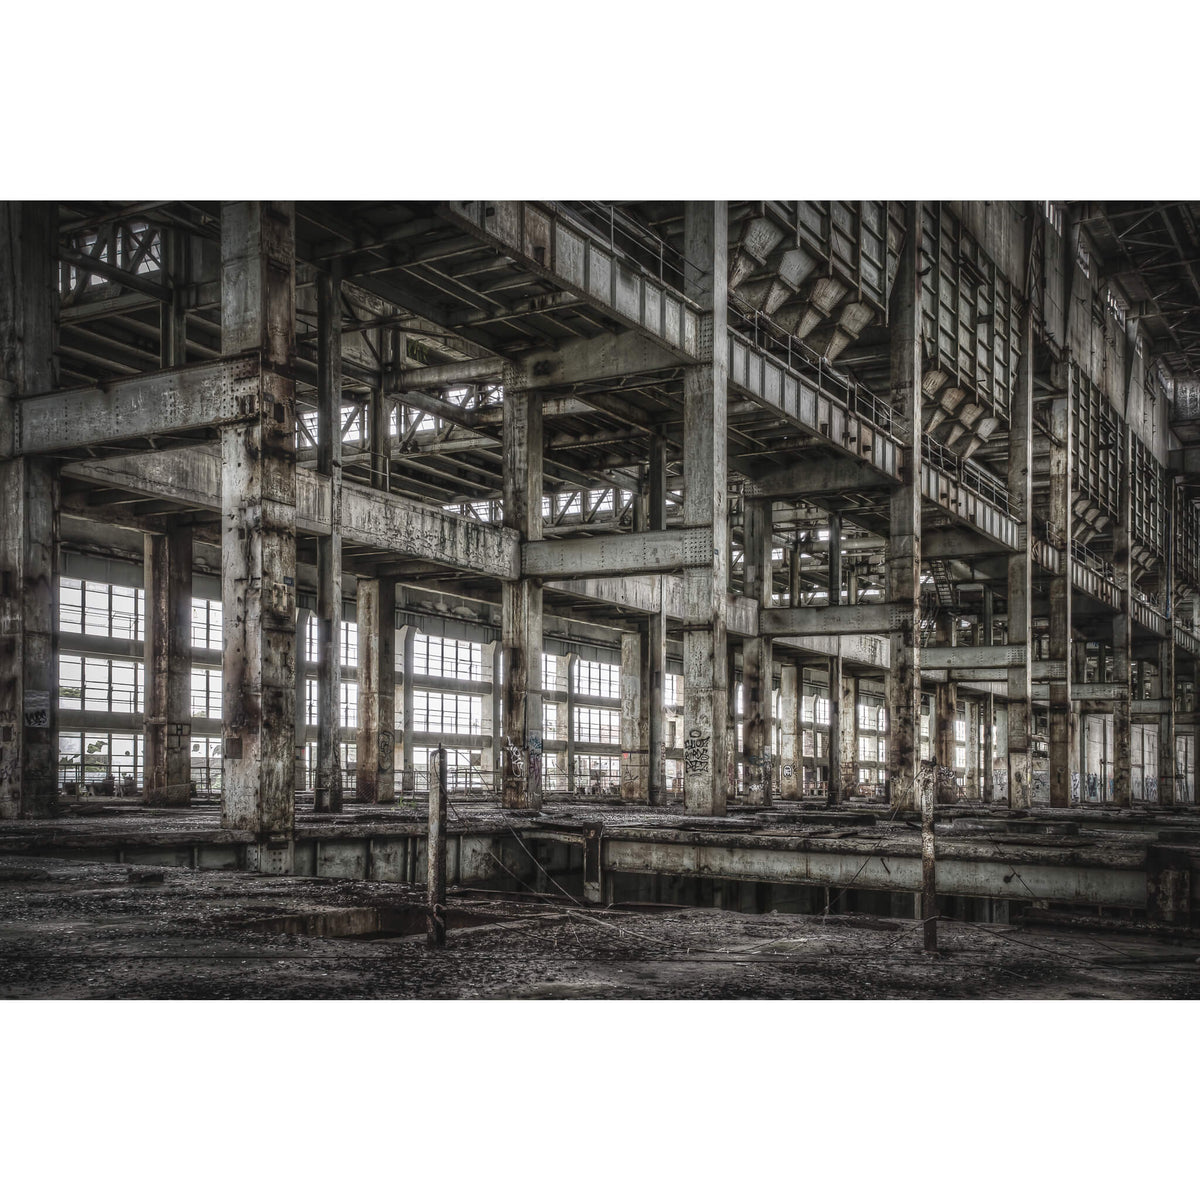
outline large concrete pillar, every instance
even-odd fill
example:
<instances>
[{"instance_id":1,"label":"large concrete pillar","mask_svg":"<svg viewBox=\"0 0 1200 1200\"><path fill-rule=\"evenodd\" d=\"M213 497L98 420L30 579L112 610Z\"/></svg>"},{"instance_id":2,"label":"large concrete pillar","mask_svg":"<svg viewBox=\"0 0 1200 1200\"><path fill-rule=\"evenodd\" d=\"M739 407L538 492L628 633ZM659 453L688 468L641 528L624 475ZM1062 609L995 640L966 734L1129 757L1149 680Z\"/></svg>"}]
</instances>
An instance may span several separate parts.
<instances>
[{"instance_id":1,"label":"large concrete pillar","mask_svg":"<svg viewBox=\"0 0 1200 1200\"><path fill-rule=\"evenodd\" d=\"M53 203L0 202L0 514L0 727L0 818L52 816L57 808L58 715L57 654L58 632L58 473L50 461L26 457L13 459L16 397L50 391L57 385L55 357L58 312L57 205Z\"/></svg>"},{"instance_id":2,"label":"large concrete pillar","mask_svg":"<svg viewBox=\"0 0 1200 1200\"><path fill-rule=\"evenodd\" d=\"M489 698L491 725L490 769L492 789L498 797L502 794L504 761L504 737L502 711L503 691L503 640L491 642L488 647L488 660L490 664L490 680L491 690Z\"/></svg>"},{"instance_id":3,"label":"large concrete pillar","mask_svg":"<svg viewBox=\"0 0 1200 1200\"><path fill-rule=\"evenodd\" d=\"M144 784L147 804L178 807L190 804L191 747L191 607L193 551L192 530L188 525L176 525L168 534L144 534L145 635L144 639Z\"/></svg>"},{"instance_id":4,"label":"large concrete pillar","mask_svg":"<svg viewBox=\"0 0 1200 1200\"><path fill-rule=\"evenodd\" d=\"M576 789L578 731L577 714L578 703L577 696L577 666L579 654L572 652L562 658L565 664L567 685L566 689L567 695L565 709L567 790L572 791Z\"/></svg>"},{"instance_id":5,"label":"large concrete pillar","mask_svg":"<svg viewBox=\"0 0 1200 1200\"><path fill-rule=\"evenodd\" d=\"M542 801L543 722L541 678L542 631L542 586L539 580L524 578L502 584L502 628L504 647L504 712L505 752L503 806L513 809L540 810ZM504 525L519 532L523 542L542 539L543 443L541 397L514 368L504 373L503 436L503 479Z\"/></svg>"},{"instance_id":6,"label":"large concrete pillar","mask_svg":"<svg viewBox=\"0 0 1200 1200\"><path fill-rule=\"evenodd\" d=\"M341 426L341 306L340 283L335 273L324 271L317 276L318 356L318 424L317 473L329 479L331 499L331 533L317 539L318 592L317 597L318 642L318 733L314 807L317 812L341 812L343 791L340 759L341 731L341 680L340 653L342 612L341 531L342 449Z\"/></svg>"},{"instance_id":7,"label":"large concrete pillar","mask_svg":"<svg viewBox=\"0 0 1200 1200\"><path fill-rule=\"evenodd\" d=\"M662 587L661 580L658 591L659 611L647 617L643 636L642 687L646 701L644 711L648 760L648 801L651 806L667 804L665 773L666 757L665 727L666 619L662 607Z\"/></svg>"},{"instance_id":8,"label":"large concrete pillar","mask_svg":"<svg viewBox=\"0 0 1200 1200\"><path fill-rule=\"evenodd\" d=\"M295 288L294 205L280 202L225 203L222 208L221 253L222 353L258 352L261 362L258 393L244 420L224 426L221 432L224 782L222 824L261 835L252 860L261 872L286 873L292 869L292 834L294 826L293 747L295 704L295 530L296 476L294 375L295 371Z\"/></svg>"},{"instance_id":9,"label":"large concrete pillar","mask_svg":"<svg viewBox=\"0 0 1200 1200\"><path fill-rule=\"evenodd\" d=\"M630 803L645 802L648 788L647 755L643 742L645 717L642 687L642 637L638 632L621 634L620 693L620 728L621 768L620 795L623 800Z\"/></svg>"},{"instance_id":10,"label":"large concrete pillar","mask_svg":"<svg viewBox=\"0 0 1200 1200\"><path fill-rule=\"evenodd\" d=\"M664 580L660 576L657 589L658 611L647 617L643 659L643 691L647 726L648 772L648 802L656 807L667 802L665 779L666 744L665 737L666 618L663 609ZM649 530L666 530L667 459L665 438L656 434L649 438L647 523Z\"/></svg>"},{"instance_id":11,"label":"large concrete pillar","mask_svg":"<svg viewBox=\"0 0 1200 1200\"><path fill-rule=\"evenodd\" d=\"M889 543L886 573L888 600L902 608L895 630L890 637L890 668L886 678L886 696L889 719L888 758L888 794L890 806L902 811L916 810L920 801L915 788L920 730L920 611L922 414L922 354L920 280L919 269L922 211L920 201L906 204L907 230L892 295L890 367L892 407L906 435L902 443L902 481L891 493Z\"/></svg>"},{"instance_id":12,"label":"large concrete pillar","mask_svg":"<svg viewBox=\"0 0 1200 1200\"><path fill-rule=\"evenodd\" d=\"M995 696L990 690L983 699L980 705L983 728L983 755L981 797L985 805L992 805L995 800L994 771L994 760L996 756L995 713ZM985 586L983 590L982 607L981 644L989 646L994 642L994 597L992 588Z\"/></svg>"},{"instance_id":13,"label":"large concrete pillar","mask_svg":"<svg viewBox=\"0 0 1200 1200\"><path fill-rule=\"evenodd\" d=\"M307 697L307 651L309 622L314 616L310 609L298 608L295 613L295 633L293 641L295 668L294 691L294 790L298 792L307 790L306 767L308 726Z\"/></svg>"},{"instance_id":14,"label":"large concrete pillar","mask_svg":"<svg viewBox=\"0 0 1200 1200\"><path fill-rule=\"evenodd\" d=\"M712 567L690 568L684 571L684 794L688 812L722 816L726 810L727 772L725 758L728 677L726 655L726 611L728 586L727 471L727 379L728 357L727 316L727 203L719 201L686 203L684 239L685 290L689 299L700 306L700 363L684 370L684 525L711 533L713 545Z\"/></svg>"},{"instance_id":15,"label":"large concrete pillar","mask_svg":"<svg viewBox=\"0 0 1200 1200\"><path fill-rule=\"evenodd\" d=\"M1049 685L1049 731L1050 804L1054 807L1068 807L1071 801L1072 781L1078 758L1077 727L1072 701L1072 596L1071 573L1073 501L1072 487L1073 437L1072 402L1068 381L1064 380L1052 399L1050 413L1050 494L1048 529L1050 541L1059 551L1059 569L1051 578L1050 589L1049 656L1055 671Z\"/></svg>"},{"instance_id":16,"label":"large concrete pillar","mask_svg":"<svg viewBox=\"0 0 1200 1200\"><path fill-rule=\"evenodd\" d=\"M1166 493L1165 552L1162 564L1166 634L1159 645L1158 693L1165 706L1159 717L1159 774L1158 793L1160 805L1171 807L1177 803L1176 704L1175 627L1174 549L1176 509L1179 500L1178 491L1173 478L1168 475Z\"/></svg>"},{"instance_id":17,"label":"large concrete pillar","mask_svg":"<svg viewBox=\"0 0 1200 1200\"><path fill-rule=\"evenodd\" d=\"M1117 807L1129 807L1132 802L1132 724L1132 586L1131 551L1132 492L1130 475L1132 470L1131 435L1128 425L1123 423L1118 496L1118 518L1113 526L1114 574L1120 608L1113 622L1112 683L1119 689L1113 703L1112 796Z\"/></svg>"},{"instance_id":18,"label":"large concrete pillar","mask_svg":"<svg viewBox=\"0 0 1200 1200\"><path fill-rule=\"evenodd\" d=\"M415 637L418 631L416 625L406 624L399 630L397 635L401 648L401 719L399 756L401 768L401 789L411 794L416 788L415 764L414 651Z\"/></svg>"},{"instance_id":19,"label":"large concrete pillar","mask_svg":"<svg viewBox=\"0 0 1200 1200\"><path fill-rule=\"evenodd\" d=\"M965 798L970 801L979 801L981 793L980 747L981 743L981 716L982 704L968 699L965 703L966 749L966 758L967 762L964 789Z\"/></svg>"},{"instance_id":20,"label":"large concrete pillar","mask_svg":"<svg viewBox=\"0 0 1200 1200\"><path fill-rule=\"evenodd\" d=\"M789 800L798 800L802 793L803 766L802 761L802 736L800 724L800 697L799 680L800 668L793 664L781 666L780 680L781 772L781 798Z\"/></svg>"},{"instance_id":21,"label":"large concrete pillar","mask_svg":"<svg viewBox=\"0 0 1200 1200\"><path fill-rule=\"evenodd\" d=\"M1027 302L1021 322L1016 381L1011 409L1007 484L1011 511L1019 524L1019 548L1008 557L1008 644L1023 648L1024 662L1008 667L1007 737L1008 759L1008 803L1011 808L1028 808L1031 802L1032 734L1031 675L1031 535L1033 464L1033 364L1034 342L1032 303Z\"/></svg>"},{"instance_id":22,"label":"large concrete pillar","mask_svg":"<svg viewBox=\"0 0 1200 1200\"><path fill-rule=\"evenodd\" d=\"M938 763L936 794L938 806L951 805L957 802L955 779L956 748L955 725L957 718L957 685L952 682L935 684L932 711L932 734L931 741L932 755ZM952 648L956 643L956 623L952 614L940 611L936 620L936 645Z\"/></svg>"},{"instance_id":23,"label":"large concrete pillar","mask_svg":"<svg viewBox=\"0 0 1200 1200\"><path fill-rule=\"evenodd\" d=\"M388 804L395 800L396 725L395 718L396 673L396 585L393 579L361 579L358 584L356 605L358 637L359 681L358 704L359 723L356 771L357 800L367 803Z\"/></svg>"},{"instance_id":24,"label":"large concrete pillar","mask_svg":"<svg viewBox=\"0 0 1200 1200\"><path fill-rule=\"evenodd\" d=\"M770 805L772 798L772 694L773 672L771 638L754 636L743 641L743 737L747 776L747 795L751 803ZM745 595L758 603L760 609L769 609L773 605L772 565L772 502L768 499L749 499L745 501L743 570Z\"/></svg>"}]
</instances>

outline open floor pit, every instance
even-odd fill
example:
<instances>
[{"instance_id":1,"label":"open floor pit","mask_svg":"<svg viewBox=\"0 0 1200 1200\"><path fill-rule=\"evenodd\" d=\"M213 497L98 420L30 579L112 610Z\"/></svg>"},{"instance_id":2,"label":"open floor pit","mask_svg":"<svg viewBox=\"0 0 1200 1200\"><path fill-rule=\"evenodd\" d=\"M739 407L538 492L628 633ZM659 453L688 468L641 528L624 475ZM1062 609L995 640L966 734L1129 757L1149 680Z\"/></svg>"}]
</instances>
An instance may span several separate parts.
<instances>
[{"instance_id":1,"label":"open floor pit","mask_svg":"<svg viewBox=\"0 0 1200 1200\"><path fill-rule=\"evenodd\" d=\"M754 913L663 905L585 906L563 897L507 896L482 889L450 889L447 947L434 951L425 945L423 891L413 885L342 879L255 876L241 872L168 866L152 867L12 855L0 858L0 992L4 998L283 999L387 999L620 998L625 999L1200 998L1200 944L1189 936L942 920L937 955L923 953L919 921L857 914Z\"/></svg>"}]
</instances>

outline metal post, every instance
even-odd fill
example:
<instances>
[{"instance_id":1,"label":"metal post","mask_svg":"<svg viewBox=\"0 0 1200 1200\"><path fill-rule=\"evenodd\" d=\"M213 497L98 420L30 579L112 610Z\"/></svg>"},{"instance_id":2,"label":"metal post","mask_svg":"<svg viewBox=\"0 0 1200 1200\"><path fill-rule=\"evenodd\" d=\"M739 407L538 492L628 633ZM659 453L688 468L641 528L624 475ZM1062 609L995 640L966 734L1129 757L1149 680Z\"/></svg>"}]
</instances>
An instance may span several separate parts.
<instances>
[{"instance_id":1,"label":"metal post","mask_svg":"<svg viewBox=\"0 0 1200 1200\"><path fill-rule=\"evenodd\" d=\"M441 744L430 757L428 809L427 860L427 948L443 948L446 940L446 868L447 850L446 833L447 811L447 753Z\"/></svg>"}]
</instances>

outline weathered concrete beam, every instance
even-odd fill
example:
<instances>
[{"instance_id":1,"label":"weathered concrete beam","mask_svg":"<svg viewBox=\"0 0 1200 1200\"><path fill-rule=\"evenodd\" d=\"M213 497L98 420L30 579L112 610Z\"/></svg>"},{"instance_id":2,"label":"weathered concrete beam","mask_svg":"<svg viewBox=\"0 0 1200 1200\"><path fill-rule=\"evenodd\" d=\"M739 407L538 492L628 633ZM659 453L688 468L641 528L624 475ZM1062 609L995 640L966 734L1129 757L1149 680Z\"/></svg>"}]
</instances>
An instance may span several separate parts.
<instances>
[{"instance_id":1,"label":"weathered concrete beam","mask_svg":"<svg viewBox=\"0 0 1200 1200\"><path fill-rule=\"evenodd\" d=\"M522 547L522 570L525 575L547 579L593 578L649 572L677 572L689 567L710 567L713 561L712 528L675 529L592 537L575 537L527 543Z\"/></svg>"},{"instance_id":2,"label":"weathered concrete beam","mask_svg":"<svg viewBox=\"0 0 1200 1200\"><path fill-rule=\"evenodd\" d=\"M1004 668L1024 665L1026 648L1022 645L993 645L989 646L927 646L922 649L921 658L922 669L953 669Z\"/></svg>"},{"instance_id":3,"label":"weathered concrete beam","mask_svg":"<svg viewBox=\"0 0 1200 1200\"><path fill-rule=\"evenodd\" d=\"M519 573L519 537L511 531L487 525L363 485L343 482L341 497L342 536L347 542L404 556L513 580ZM221 511L221 457L197 448L123 457L100 463L75 463L64 468L64 476L155 498L170 499L188 507ZM330 482L311 469L296 469L296 531L316 536L328 536L332 520Z\"/></svg>"},{"instance_id":4,"label":"weathered concrete beam","mask_svg":"<svg viewBox=\"0 0 1200 1200\"><path fill-rule=\"evenodd\" d=\"M635 330L619 334L605 334L592 338L582 338L567 342L555 350L539 350L522 356L518 361L518 368L530 378L531 384L539 389L560 388L577 384L662 370L678 366L685 361L678 352L670 351Z\"/></svg>"},{"instance_id":5,"label":"weathered concrete beam","mask_svg":"<svg viewBox=\"0 0 1200 1200\"><path fill-rule=\"evenodd\" d=\"M896 486L895 478L861 460L830 455L817 462L805 462L785 467L757 478L748 478L745 490L745 495L762 498L785 499L840 494L851 492L887 490ZM754 470L752 461L747 461L746 468Z\"/></svg>"},{"instance_id":6,"label":"weathered concrete beam","mask_svg":"<svg viewBox=\"0 0 1200 1200\"><path fill-rule=\"evenodd\" d=\"M877 634L889 633L900 627L902 612L900 606L890 603L875 604L834 605L794 608L780 608L764 609L760 615L759 626L762 635L773 637L833 636L870 633Z\"/></svg>"},{"instance_id":7,"label":"weathered concrete beam","mask_svg":"<svg viewBox=\"0 0 1200 1200\"><path fill-rule=\"evenodd\" d=\"M457 362L400 370L397 380L399 386L407 391L449 386L487 379L499 379L507 359L497 356L475 359L467 359Z\"/></svg>"},{"instance_id":8,"label":"weathered concrete beam","mask_svg":"<svg viewBox=\"0 0 1200 1200\"><path fill-rule=\"evenodd\" d=\"M19 401L15 454L60 454L137 439L184 433L246 420L257 404L260 388L259 359L254 353L227 356L185 368L153 372L99 386L26 397Z\"/></svg>"}]
</instances>

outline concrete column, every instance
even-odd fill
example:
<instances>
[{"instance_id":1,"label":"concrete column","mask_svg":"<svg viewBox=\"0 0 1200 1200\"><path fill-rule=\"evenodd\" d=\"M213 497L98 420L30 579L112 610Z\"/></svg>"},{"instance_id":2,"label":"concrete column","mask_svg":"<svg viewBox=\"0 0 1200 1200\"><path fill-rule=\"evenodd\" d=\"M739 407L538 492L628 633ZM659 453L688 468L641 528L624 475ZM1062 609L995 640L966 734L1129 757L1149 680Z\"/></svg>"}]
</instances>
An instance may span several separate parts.
<instances>
[{"instance_id":1,"label":"concrete column","mask_svg":"<svg viewBox=\"0 0 1200 1200\"><path fill-rule=\"evenodd\" d=\"M780 681L781 704L780 709L781 743L780 747L781 767L781 795L783 799L798 800L802 791L801 735L800 724L799 668L793 664L781 666Z\"/></svg>"},{"instance_id":2,"label":"concrete column","mask_svg":"<svg viewBox=\"0 0 1200 1200\"><path fill-rule=\"evenodd\" d=\"M330 480L332 521L330 536L317 538L318 580L317 610L318 628L318 732L314 806L316 812L336 812L342 809L342 779L340 765L341 705L340 632L342 619L341 534L342 441L341 436L341 307L340 282L333 272L321 272L317 278L318 310L318 429L317 472Z\"/></svg>"},{"instance_id":3,"label":"concrete column","mask_svg":"<svg viewBox=\"0 0 1200 1200\"><path fill-rule=\"evenodd\" d=\"M1008 668L1007 740L1008 754L1008 803L1011 808L1028 808L1031 802L1032 708L1030 658L1032 653L1030 592L1031 576L1032 461L1033 375L1034 335L1032 305L1027 303L1021 324L1016 383L1011 409L1007 484L1013 514L1019 523L1020 548L1008 556L1008 644L1025 648L1025 663Z\"/></svg>"},{"instance_id":4,"label":"concrete column","mask_svg":"<svg viewBox=\"0 0 1200 1200\"><path fill-rule=\"evenodd\" d=\"M727 474L727 245L728 222L726 201L686 203L684 237L685 293L702 308L699 340L702 363L684 368L684 525L711 531L713 547L712 567L690 568L684 571L684 788L686 809L695 814L722 815L726 812L727 768L725 757L728 675L726 652L726 614L728 583Z\"/></svg>"},{"instance_id":5,"label":"concrete column","mask_svg":"<svg viewBox=\"0 0 1200 1200\"><path fill-rule=\"evenodd\" d=\"M291 836L294 828L293 745L295 694L294 614L296 561L295 542L296 473L294 377L295 369L295 286L294 205L280 202L238 202L222 206L222 354L256 351L261 355L260 389L246 421L222 427L222 598L224 618L223 685L224 740L222 822L225 827L250 830L263 838L251 859L262 872L289 873L292 866Z\"/></svg>"},{"instance_id":6,"label":"concrete column","mask_svg":"<svg viewBox=\"0 0 1200 1200\"><path fill-rule=\"evenodd\" d=\"M541 679L542 630L542 587L540 581L526 578L503 583L504 707L505 755L503 805L509 809L541 809L543 734ZM514 368L504 373L503 438L504 525L519 532L523 542L542 539L543 443L541 397Z\"/></svg>"},{"instance_id":7,"label":"concrete column","mask_svg":"<svg viewBox=\"0 0 1200 1200\"><path fill-rule=\"evenodd\" d=\"M1055 665L1055 677L1049 683L1049 741L1050 803L1052 807L1069 807L1078 754L1076 721L1072 703L1071 658L1072 612L1071 559L1073 505L1072 488L1073 433L1072 406L1068 383L1065 378L1052 399L1050 413L1050 499L1048 528L1051 542L1060 550L1060 569L1050 581L1050 618L1049 657Z\"/></svg>"},{"instance_id":8,"label":"concrete column","mask_svg":"<svg viewBox=\"0 0 1200 1200\"><path fill-rule=\"evenodd\" d=\"M648 785L646 752L641 739L645 724L642 688L642 638L637 632L621 634L620 695L621 702L620 719L621 774L620 793L622 800L630 803L645 802Z\"/></svg>"},{"instance_id":9,"label":"concrete column","mask_svg":"<svg viewBox=\"0 0 1200 1200\"><path fill-rule=\"evenodd\" d=\"M168 227L160 231L165 273L171 289L170 297L160 305L160 364L163 368L180 367L186 365L186 290L189 280L188 263L189 234L182 230Z\"/></svg>"},{"instance_id":10,"label":"concrete column","mask_svg":"<svg viewBox=\"0 0 1200 1200\"><path fill-rule=\"evenodd\" d=\"M396 660L396 585L393 579L363 579L358 582L356 606L358 634L359 679L358 707L359 719L356 788L357 799L365 803L390 804L395 800L396 739L395 734Z\"/></svg>"},{"instance_id":11,"label":"concrete column","mask_svg":"<svg viewBox=\"0 0 1200 1200\"><path fill-rule=\"evenodd\" d=\"M371 466L371 487L387 492L390 487L390 420L392 405L386 399L385 389L381 386L372 388L368 418L368 431L370 442Z\"/></svg>"},{"instance_id":12,"label":"concrete column","mask_svg":"<svg viewBox=\"0 0 1200 1200\"><path fill-rule=\"evenodd\" d=\"M748 798L752 803L770 805L772 798L772 692L773 670L771 639L766 637L745 638L743 645L744 754L747 766ZM743 572L745 595L758 603L760 610L773 607L772 521L772 501L754 499L745 501Z\"/></svg>"},{"instance_id":13,"label":"concrete column","mask_svg":"<svg viewBox=\"0 0 1200 1200\"><path fill-rule=\"evenodd\" d=\"M843 581L842 530L842 518L839 512L831 511L829 515L829 559L828 604L839 606L842 602Z\"/></svg>"},{"instance_id":14,"label":"concrete column","mask_svg":"<svg viewBox=\"0 0 1200 1200\"><path fill-rule=\"evenodd\" d=\"M858 678L845 670L845 659L838 657L841 681L838 725L835 730L831 725L831 737L840 741L839 759L841 771L840 794L842 801L849 800L855 789L858 778L858 722L857 718Z\"/></svg>"},{"instance_id":15,"label":"concrete column","mask_svg":"<svg viewBox=\"0 0 1200 1200\"><path fill-rule=\"evenodd\" d=\"M1130 807L1132 800L1131 747L1132 725L1131 689L1133 685L1132 654L1131 485L1130 475L1132 468L1130 428L1125 424L1121 448L1118 501L1118 518L1113 527L1114 573L1120 609L1113 622L1112 681L1120 690L1113 703L1113 755L1112 759L1113 801L1119 807Z\"/></svg>"},{"instance_id":16,"label":"concrete column","mask_svg":"<svg viewBox=\"0 0 1200 1200\"><path fill-rule=\"evenodd\" d=\"M1158 792L1160 804L1168 808L1177 804L1176 701L1174 549L1174 538L1178 492L1173 477L1168 476L1166 494L1167 513L1165 542L1166 546L1162 568L1164 584L1164 603L1167 630L1165 638L1159 643L1159 695L1167 705L1159 720L1159 775Z\"/></svg>"},{"instance_id":17,"label":"concrete column","mask_svg":"<svg viewBox=\"0 0 1200 1200\"><path fill-rule=\"evenodd\" d=\"M568 790L575 790L576 784L577 742L577 684L576 665L579 660L579 654L572 652L564 657L567 673L566 734L566 764L568 784Z\"/></svg>"},{"instance_id":18,"label":"concrete column","mask_svg":"<svg viewBox=\"0 0 1200 1200\"><path fill-rule=\"evenodd\" d=\"M660 576L657 590L658 610L646 619L643 657L643 688L648 758L648 802L657 807L667 802L665 782L665 721L664 694L666 667L666 619L663 607L664 580ZM647 525L650 530L666 530L667 459L665 438L655 433L649 440Z\"/></svg>"},{"instance_id":19,"label":"concrete column","mask_svg":"<svg viewBox=\"0 0 1200 1200\"><path fill-rule=\"evenodd\" d=\"M0 202L0 511L4 514L0 526L0 818L53 816L57 808L58 710L57 661L58 633L58 472L50 461L26 457L13 459L16 397L50 391L58 384L55 357L58 312L57 251L57 205L52 203Z\"/></svg>"},{"instance_id":20,"label":"concrete column","mask_svg":"<svg viewBox=\"0 0 1200 1200\"><path fill-rule=\"evenodd\" d=\"M666 751L665 726L666 620L661 604L662 589L660 581L659 594L659 611L648 616L645 627L643 663L643 693L647 698L645 709L648 759L648 801L653 807L667 803L665 773Z\"/></svg>"},{"instance_id":21,"label":"concrete column","mask_svg":"<svg viewBox=\"0 0 1200 1200\"><path fill-rule=\"evenodd\" d=\"M1158 795L1159 803L1168 808L1176 803L1176 786L1177 776L1175 734L1175 641L1173 634L1173 619L1168 615L1168 635L1159 644L1159 667L1155 689L1160 699L1166 702L1166 708L1160 715L1158 725L1158 749L1159 765Z\"/></svg>"},{"instance_id":22,"label":"concrete column","mask_svg":"<svg viewBox=\"0 0 1200 1200\"><path fill-rule=\"evenodd\" d=\"M727 688L725 693L726 707L726 730L724 759L726 766L726 805L737 803L737 791L739 752L738 737L739 715L737 711L738 683L736 668L736 647L732 641L726 640L726 670Z\"/></svg>"},{"instance_id":23,"label":"concrete column","mask_svg":"<svg viewBox=\"0 0 1200 1200\"><path fill-rule=\"evenodd\" d=\"M955 724L957 717L957 685L952 682L935 684L932 709L931 750L939 766L936 795L938 805L953 805L957 800L954 774L956 751ZM956 644L956 623L952 614L940 611L936 620L936 645L952 647Z\"/></svg>"},{"instance_id":24,"label":"concrete column","mask_svg":"<svg viewBox=\"0 0 1200 1200\"><path fill-rule=\"evenodd\" d=\"M993 693L988 692L980 704L980 714L983 727L983 758L981 792L983 803L989 806L995 802L994 773L994 760L996 756L995 717L995 701ZM981 643L989 646L993 644L994 596L991 588L985 586L983 593L982 634Z\"/></svg>"},{"instance_id":25,"label":"concrete column","mask_svg":"<svg viewBox=\"0 0 1200 1200\"><path fill-rule=\"evenodd\" d=\"M967 768L965 778L965 799L972 801L979 801L981 793L981 769L979 764L981 740L981 716L982 704L974 701L965 701L965 707L967 740L966 745Z\"/></svg>"},{"instance_id":26,"label":"concrete column","mask_svg":"<svg viewBox=\"0 0 1200 1200\"><path fill-rule=\"evenodd\" d=\"M904 609L890 640L890 669L886 678L886 698L889 717L888 760L888 796L890 805L903 812L917 809L916 776L920 726L920 616L922 408L921 380L923 371L919 264L922 210L920 202L906 204L907 231L892 295L890 367L891 404L905 433L902 443L902 482L890 496L890 532L886 573L888 600Z\"/></svg>"},{"instance_id":27,"label":"concrete column","mask_svg":"<svg viewBox=\"0 0 1200 1200\"><path fill-rule=\"evenodd\" d=\"M492 789L497 795L501 794L504 762L504 740L502 710L503 688L502 678L503 666L503 641L495 641L489 644L491 671L491 692L489 697L491 718L491 767Z\"/></svg>"},{"instance_id":28,"label":"concrete column","mask_svg":"<svg viewBox=\"0 0 1200 1200\"><path fill-rule=\"evenodd\" d=\"M314 614L309 609L297 609L295 615L295 633L293 642L295 665L294 694L294 742L293 785L296 792L305 791L307 786L306 771L307 734L308 733L306 676L307 672L307 635L309 623Z\"/></svg>"},{"instance_id":29,"label":"concrete column","mask_svg":"<svg viewBox=\"0 0 1200 1200\"><path fill-rule=\"evenodd\" d=\"M144 534L145 629L144 634L144 773L146 803L158 806L187 806L190 801L191 764L190 757L191 720L190 697L191 649L192 528L177 524L167 535Z\"/></svg>"},{"instance_id":30,"label":"concrete column","mask_svg":"<svg viewBox=\"0 0 1200 1200\"><path fill-rule=\"evenodd\" d=\"M407 624L398 631L402 652L402 694L401 698L402 720L400 752L401 774L401 789L411 793L416 787L414 750L415 746L414 729L414 641L418 631L415 625Z\"/></svg>"}]
</instances>

